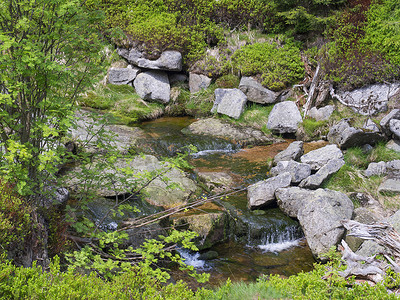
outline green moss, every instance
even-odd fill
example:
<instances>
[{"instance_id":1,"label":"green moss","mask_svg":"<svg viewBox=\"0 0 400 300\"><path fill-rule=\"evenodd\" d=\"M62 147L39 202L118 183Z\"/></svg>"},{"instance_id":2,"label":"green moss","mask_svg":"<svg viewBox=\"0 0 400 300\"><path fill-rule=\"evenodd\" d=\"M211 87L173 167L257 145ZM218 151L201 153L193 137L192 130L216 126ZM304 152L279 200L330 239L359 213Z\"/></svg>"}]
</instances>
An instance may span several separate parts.
<instances>
[{"instance_id":1,"label":"green moss","mask_svg":"<svg viewBox=\"0 0 400 300\"><path fill-rule=\"evenodd\" d=\"M218 88L238 88L240 80L239 77L232 74L228 74L228 75L221 76L221 77L217 79L215 83Z\"/></svg>"},{"instance_id":2,"label":"green moss","mask_svg":"<svg viewBox=\"0 0 400 300\"><path fill-rule=\"evenodd\" d=\"M163 114L163 105L158 103L149 103L142 100L140 98L135 92L133 87L128 85L108 85L106 86L100 86L95 90L90 92L85 96L80 98L80 104L83 106L107 111L113 114L117 123L129 124L149 119L153 119Z\"/></svg>"}]
</instances>

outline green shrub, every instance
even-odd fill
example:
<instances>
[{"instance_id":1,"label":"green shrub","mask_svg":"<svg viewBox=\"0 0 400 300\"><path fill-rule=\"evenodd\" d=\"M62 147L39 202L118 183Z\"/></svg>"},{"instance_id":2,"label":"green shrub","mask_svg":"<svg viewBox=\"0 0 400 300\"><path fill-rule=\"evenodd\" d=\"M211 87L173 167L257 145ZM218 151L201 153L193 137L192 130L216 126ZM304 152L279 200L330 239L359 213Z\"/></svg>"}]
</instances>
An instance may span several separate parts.
<instances>
[{"instance_id":1,"label":"green shrub","mask_svg":"<svg viewBox=\"0 0 400 300\"><path fill-rule=\"evenodd\" d=\"M221 76L221 77L217 79L215 83L218 88L238 88L240 80L239 77L232 74L228 74L228 75Z\"/></svg>"},{"instance_id":2,"label":"green shrub","mask_svg":"<svg viewBox=\"0 0 400 300\"><path fill-rule=\"evenodd\" d=\"M304 75L304 66L301 60L300 51L293 43L287 43L281 46L274 42L266 42L245 46L235 52L232 58L233 66L239 70L244 76L260 76L262 80L262 84L270 89L277 91L286 87L290 84L302 79Z\"/></svg>"},{"instance_id":3,"label":"green shrub","mask_svg":"<svg viewBox=\"0 0 400 300\"><path fill-rule=\"evenodd\" d=\"M328 121L316 121L315 119L311 118L304 118L302 124L304 131L310 138L319 137L322 135L327 135L328 131L329 133L329 128Z\"/></svg>"}]
</instances>

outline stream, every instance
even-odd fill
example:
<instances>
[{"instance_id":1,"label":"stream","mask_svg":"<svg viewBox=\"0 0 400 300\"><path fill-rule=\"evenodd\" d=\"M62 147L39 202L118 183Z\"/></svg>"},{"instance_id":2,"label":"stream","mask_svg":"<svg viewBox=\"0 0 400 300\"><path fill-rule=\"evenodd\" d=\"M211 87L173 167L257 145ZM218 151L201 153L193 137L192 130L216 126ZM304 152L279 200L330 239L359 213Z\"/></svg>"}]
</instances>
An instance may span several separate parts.
<instances>
[{"instance_id":1,"label":"stream","mask_svg":"<svg viewBox=\"0 0 400 300\"><path fill-rule=\"evenodd\" d=\"M293 275L303 271L306 272L312 269L314 261L312 254L306 243L298 222L284 215L276 206L263 210L250 211L247 207L246 190L234 194L218 203L223 209L229 212L230 218L234 221L229 221L230 230L229 239L216 245L209 249L218 253L217 258L209 260L199 260L199 253L190 253L186 251L181 251L181 255L186 259L186 263L192 265L200 272L210 273L210 283L215 284L225 281L229 278L233 281L255 281L260 275L277 274L288 276ZM265 146L258 146L242 149L238 146L222 139L200 136L182 134L181 130L196 120L185 117L176 118L161 118L154 121L142 123L139 127L146 131L152 138L151 147L158 156L171 156L181 149L191 144L197 147L198 152L191 155L189 161L194 167L194 178L198 173L221 172L229 174L234 181L234 189L240 190L251 184L267 178L267 173L270 167L270 159L288 146L289 142ZM200 208L202 213L222 209L209 204Z\"/></svg>"}]
</instances>

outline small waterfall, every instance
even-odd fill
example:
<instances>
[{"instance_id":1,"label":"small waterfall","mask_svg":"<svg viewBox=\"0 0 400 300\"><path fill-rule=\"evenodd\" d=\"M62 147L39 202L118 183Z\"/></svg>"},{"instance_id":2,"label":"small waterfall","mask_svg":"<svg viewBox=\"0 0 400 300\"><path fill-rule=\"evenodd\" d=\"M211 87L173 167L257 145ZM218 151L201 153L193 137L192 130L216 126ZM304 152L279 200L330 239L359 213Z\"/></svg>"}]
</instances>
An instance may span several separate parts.
<instances>
[{"instance_id":1,"label":"small waterfall","mask_svg":"<svg viewBox=\"0 0 400 300\"><path fill-rule=\"evenodd\" d=\"M261 243L257 247L266 252L280 252L299 245L301 240L303 236L299 234L299 230L298 226L287 226L285 231L280 231L276 230L276 231L269 234L262 238Z\"/></svg>"},{"instance_id":2,"label":"small waterfall","mask_svg":"<svg viewBox=\"0 0 400 300\"><path fill-rule=\"evenodd\" d=\"M199 259L200 255L198 252L192 253L187 250L183 249L178 249L178 251L183 260L186 264L194 267L198 269L204 269L206 265L204 260L201 260Z\"/></svg>"}]
</instances>

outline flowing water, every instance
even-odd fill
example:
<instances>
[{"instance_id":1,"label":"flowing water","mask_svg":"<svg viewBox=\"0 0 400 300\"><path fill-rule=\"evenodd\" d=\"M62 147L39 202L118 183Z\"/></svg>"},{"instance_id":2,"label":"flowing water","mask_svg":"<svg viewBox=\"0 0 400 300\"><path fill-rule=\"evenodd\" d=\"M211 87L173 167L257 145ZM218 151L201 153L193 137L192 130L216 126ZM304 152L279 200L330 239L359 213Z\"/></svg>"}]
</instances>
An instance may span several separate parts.
<instances>
[{"instance_id":1,"label":"flowing water","mask_svg":"<svg viewBox=\"0 0 400 300\"><path fill-rule=\"evenodd\" d=\"M218 203L229 212L231 220L229 224L231 232L228 241L220 243L210 249L218 253L217 258L205 261L199 259L200 253L181 252L187 263L192 265L200 271L209 272L213 283L217 284L229 278L233 280L253 280L264 274L278 274L289 276L304 271L311 271L314 260L304 238L298 222L286 216L276 207L272 207L265 210L250 211L247 207L246 191L241 191ZM154 154L161 156L171 156L192 144L198 149L198 153L193 153L190 157L190 162L195 168L195 173L222 172L229 174L234 180L233 188L238 190L243 189L248 185L267 178L272 158L288 146L289 142L265 146L259 146L243 149L225 140L201 136L189 136L181 134L181 130L195 120L188 118L162 118L155 121L142 123L140 127L146 131L151 137L150 141L145 141ZM208 207L204 207L203 211L207 211Z\"/></svg>"}]
</instances>

